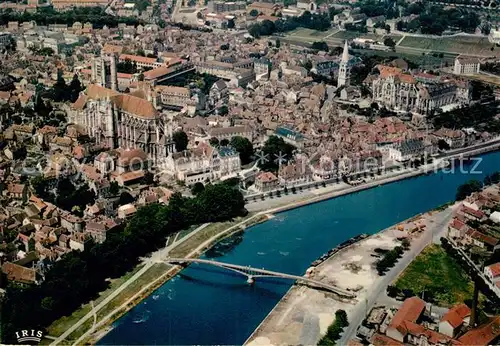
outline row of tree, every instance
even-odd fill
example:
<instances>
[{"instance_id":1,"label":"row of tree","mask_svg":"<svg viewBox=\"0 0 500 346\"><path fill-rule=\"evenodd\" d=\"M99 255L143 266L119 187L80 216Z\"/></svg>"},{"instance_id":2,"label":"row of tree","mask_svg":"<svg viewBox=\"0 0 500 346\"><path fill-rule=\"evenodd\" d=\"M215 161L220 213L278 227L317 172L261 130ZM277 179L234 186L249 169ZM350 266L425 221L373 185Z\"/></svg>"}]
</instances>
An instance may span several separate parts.
<instances>
[{"instance_id":1,"label":"row of tree","mask_svg":"<svg viewBox=\"0 0 500 346\"><path fill-rule=\"evenodd\" d=\"M445 9L440 6L431 6L421 12L419 17L407 23L402 22L398 25L398 29L400 28L409 32L419 31L423 34L441 35L445 30L452 29L459 30L465 32L473 33L481 22L479 16L474 12L467 9L456 9L458 8Z\"/></svg>"},{"instance_id":2,"label":"row of tree","mask_svg":"<svg viewBox=\"0 0 500 346\"><path fill-rule=\"evenodd\" d=\"M256 38L263 36L268 36L278 32L287 32L295 29L301 27L322 31L328 30L331 26L331 22L328 14L312 14L306 10L300 17L292 17L280 19L275 22L265 20L260 23L253 24L248 30L251 35Z\"/></svg>"},{"instance_id":3,"label":"row of tree","mask_svg":"<svg viewBox=\"0 0 500 346\"><path fill-rule=\"evenodd\" d=\"M385 272L389 269L393 267L404 252L404 248L401 246L396 246L395 248L391 250L386 252L381 259L379 259L376 263L376 268L379 275L384 275Z\"/></svg>"},{"instance_id":4,"label":"row of tree","mask_svg":"<svg viewBox=\"0 0 500 346\"><path fill-rule=\"evenodd\" d=\"M139 258L155 250L165 243L165 237L188 227L208 222L226 221L244 213L244 199L239 190L225 184L208 185L194 198L186 198L177 193L172 196L168 205L154 204L140 208L127 225L119 230L108 234L105 242L101 244L87 243L84 252L72 251L53 264L41 285L22 288L12 285L8 286L1 307L1 337L4 344L16 344L15 331L26 329L43 329L62 316L68 315L83 304L97 297L99 292L107 287L109 278L116 278L131 270L138 262Z\"/></svg>"},{"instance_id":5,"label":"row of tree","mask_svg":"<svg viewBox=\"0 0 500 346\"><path fill-rule=\"evenodd\" d=\"M333 323L328 327L327 332L323 337L319 340L318 345L323 346L331 346L335 345L336 340L338 340L344 328L349 325L347 315L347 313L343 310L340 309L335 312L335 319Z\"/></svg>"},{"instance_id":6,"label":"row of tree","mask_svg":"<svg viewBox=\"0 0 500 346\"><path fill-rule=\"evenodd\" d=\"M494 133L500 132L500 127L499 120L495 119L497 108L500 104L497 100L492 102L482 103L476 103L472 105L460 107L447 112L438 112L429 116L435 128L439 128L443 127L450 128L460 128L473 127L479 131L486 131Z\"/></svg>"},{"instance_id":7,"label":"row of tree","mask_svg":"<svg viewBox=\"0 0 500 346\"><path fill-rule=\"evenodd\" d=\"M84 23L88 22L92 23L95 28L101 28L105 26L112 27L117 27L118 23L123 23L136 26L143 23L136 18L113 16L106 13L104 8L98 7L75 7L66 11L57 11L50 7L45 7L41 8L38 8L36 12L15 12L9 9L0 11L0 25L7 25L8 22L15 21L24 22L35 21L38 25L59 24L64 24L71 25L76 22Z\"/></svg>"}]
</instances>

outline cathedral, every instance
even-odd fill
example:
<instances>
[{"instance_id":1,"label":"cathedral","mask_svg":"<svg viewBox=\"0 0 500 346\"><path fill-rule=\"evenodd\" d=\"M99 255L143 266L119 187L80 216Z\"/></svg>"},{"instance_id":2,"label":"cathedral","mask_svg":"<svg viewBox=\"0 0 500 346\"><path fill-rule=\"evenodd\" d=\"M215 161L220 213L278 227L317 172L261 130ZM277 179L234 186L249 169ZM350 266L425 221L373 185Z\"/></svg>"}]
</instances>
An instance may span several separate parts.
<instances>
[{"instance_id":1,"label":"cathedral","mask_svg":"<svg viewBox=\"0 0 500 346\"><path fill-rule=\"evenodd\" d=\"M371 83L371 89L374 101L392 110L402 112L409 112L417 114L429 114L436 110L456 105L468 103L469 88L469 84L464 85L457 80L421 73L410 74L404 72L399 68L381 65L377 65L380 74L368 76L364 83Z\"/></svg>"},{"instance_id":2,"label":"cathedral","mask_svg":"<svg viewBox=\"0 0 500 346\"><path fill-rule=\"evenodd\" d=\"M174 144L172 140L173 125L167 118L156 109L152 98L140 93L124 94L117 91L116 74L116 58L112 56L107 59L101 58L92 61L92 75L93 81L71 107L68 116L70 122L83 126L89 136L96 139L97 144L101 144L111 148L140 148L149 155L155 165L162 165L169 153L174 152ZM109 78L106 71L110 71ZM106 63L110 63L109 69Z\"/></svg>"}]
</instances>

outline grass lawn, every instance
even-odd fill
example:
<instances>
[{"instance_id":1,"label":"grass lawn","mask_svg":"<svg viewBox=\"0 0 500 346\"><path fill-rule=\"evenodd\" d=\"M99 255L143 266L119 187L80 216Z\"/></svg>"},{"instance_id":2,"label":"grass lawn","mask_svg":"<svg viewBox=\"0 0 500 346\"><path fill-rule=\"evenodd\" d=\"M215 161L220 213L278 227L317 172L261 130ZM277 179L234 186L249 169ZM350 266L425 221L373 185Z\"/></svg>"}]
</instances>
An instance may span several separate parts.
<instances>
[{"instance_id":1,"label":"grass lawn","mask_svg":"<svg viewBox=\"0 0 500 346\"><path fill-rule=\"evenodd\" d=\"M494 56L492 55L500 56L500 48L495 48L494 51L491 51L492 44L488 42L487 37L460 36L437 38L416 37L406 36L400 44L400 46L405 47L419 48L434 51L476 55L487 56Z\"/></svg>"},{"instance_id":2,"label":"grass lawn","mask_svg":"<svg viewBox=\"0 0 500 346\"><path fill-rule=\"evenodd\" d=\"M56 337L60 335L89 312L91 311L91 307L90 303L83 305L69 316L65 316L53 322L47 329L48 335ZM97 305L110 294L125 282L131 277L138 271L142 268L142 265L136 267L132 270L120 278L112 279L108 288L104 291L100 293L98 298L94 301L94 305Z\"/></svg>"},{"instance_id":3,"label":"grass lawn","mask_svg":"<svg viewBox=\"0 0 500 346\"><path fill-rule=\"evenodd\" d=\"M435 244L427 247L408 267L399 277L394 285L400 289L412 289L416 295L423 291L433 292L437 305L447 307L471 298L473 293L473 283L459 265L450 257L446 253L440 246Z\"/></svg>"}]
</instances>

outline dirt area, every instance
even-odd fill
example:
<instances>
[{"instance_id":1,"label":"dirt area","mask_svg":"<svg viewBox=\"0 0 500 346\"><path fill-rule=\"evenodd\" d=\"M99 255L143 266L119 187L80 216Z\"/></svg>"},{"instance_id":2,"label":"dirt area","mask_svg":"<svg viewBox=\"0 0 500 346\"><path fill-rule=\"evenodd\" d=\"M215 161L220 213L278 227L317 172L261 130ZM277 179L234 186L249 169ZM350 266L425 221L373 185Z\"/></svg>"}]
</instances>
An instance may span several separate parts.
<instances>
[{"instance_id":1,"label":"dirt area","mask_svg":"<svg viewBox=\"0 0 500 346\"><path fill-rule=\"evenodd\" d=\"M261 325L250 339L247 345L310 344L316 344L317 340L324 334L334 318L334 312L338 309L343 309L349 314L357 302L363 301L364 297L378 278L377 272L372 267L375 258L370 255L376 247L391 249L399 243L395 240L403 233L395 230L387 230L350 247L340 252L317 267L314 273L311 277L317 280L336 285L342 288L356 291L358 295L355 301L340 301L332 294L301 286L294 286Z\"/></svg>"},{"instance_id":2,"label":"dirt area","mask_svg":"<svg viewBox=\"0 0 500 346\"><path fill-rule=\"evenodd\" d=\"M336 309L342 309L347 312L349 320L356 326L362 319L365 313L390 283L397 277L425 246L432 239L432 235L439 236L446 228L447 221L451 214L451 210L447 211L427 213L414 217L359 242L341 251L318 266L311 274L311 278L327 283L336 285L340 288L356 292L357 298L350 300L342 300L332 294L302 286L293 286L280 302L250 337L245 344L250 346L265 345L286 345L293 344L314 345L325 332L334 319ZM402 243L397 239L403 237L409 237L412 244L410 249L389 273L380 277L373 266L377 258L373 256L375 248L392 249Z\"/></svg>"}]
</instances>

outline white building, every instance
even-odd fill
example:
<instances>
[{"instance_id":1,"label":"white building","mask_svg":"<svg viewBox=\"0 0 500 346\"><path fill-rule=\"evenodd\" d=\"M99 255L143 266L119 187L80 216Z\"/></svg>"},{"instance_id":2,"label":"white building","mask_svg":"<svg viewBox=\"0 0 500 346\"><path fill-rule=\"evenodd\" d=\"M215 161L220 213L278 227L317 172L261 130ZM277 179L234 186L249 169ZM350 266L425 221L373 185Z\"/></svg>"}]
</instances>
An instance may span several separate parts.
<instances>
[{"instance_id":1,"label":"white building","mask_svg":"<svg viewBox=\"0 0 500 346\"><path fill-rule=\"evenodd\" d=\"M490 33L488 37L489 42L496 44L500 44L500 30L496 29L491 29Z\"/></svg>"},{"instance_id":2,"label":"white building","mask_svg":"<svg viewBox=\"0 0 500 346\"><path fill-rule=\"evenodd\" d=\"M493 264L484 268L484 273L487 278L493 283L497 283L500 282L500 262Z\"/></svg>"},{"instance_id":3,"label":"white building","mask_svg":"<svg viewBox=\"0 0 500 346\"><path fill-rule=\"evenodd\" d=\"M168 173L176 177L177 180L183 181L187 185L192 185L198 182L204 183L210 181L218 180L226 176L233 175L241 171L241 163L239 155L235 150L229 147L222 147L217 149L212 147L206 143L201 143L198 147L194 149L172 154L167 158L165 167Z\"/></svg>"},{"instance_id":4,"label":"white building","mask_svg":"<svg viewBox=\"0 0 500 346\"><path fill-rule=\"evenodd\" d=\"M470 321L471 310L467 305L462 303L455 306L449 309L448 311L443 317L439 323L439 332L449 337L454 338L460 330L463 325L468 326Z\"/></svg>"},{"instance_id":5,"label":"white building","mask_svg":"<svg viewBox=\"0 0 500 346\"><path fill-rule=\"evenodd\" d=\"M459 55L455 60L454 69L454 73L459 75L464 74L478 74L480 70L480 61L478 58L474 57L470 57Z\"/></svg>"},{"instance_id":6,"label":"white building","mask_svg":"<svg viewBox=\"0 0 500 346\"><path fill-rule=\"evenodd\" d=\"M490 220L496 223L500 223L500 212L496 211L492 213L489 218L490 218Z\"/></svg>"},{"instance_id":7,"label":"white building","mask_svg":"<svg viewBox=\"0 0 500 346\"><path fill-rule=\"evenodd\" d=\"M419 139L410 139L399 143L393 147L389 147L389 158L393 160L401 162L410 160L414 158L418 158L423 155L432 153L431 146L426 144L423 140Z\"/></svg>"}]
</instances>

